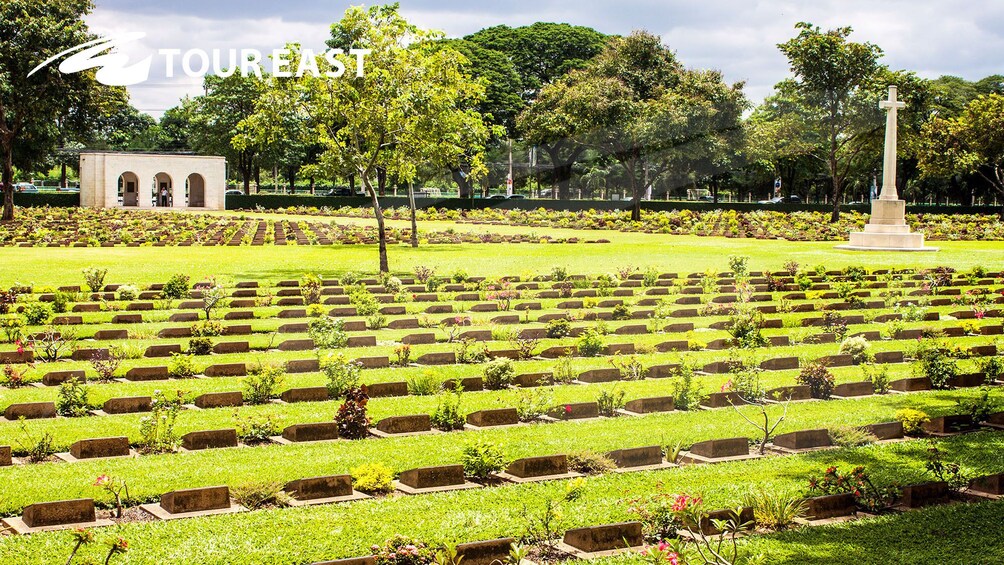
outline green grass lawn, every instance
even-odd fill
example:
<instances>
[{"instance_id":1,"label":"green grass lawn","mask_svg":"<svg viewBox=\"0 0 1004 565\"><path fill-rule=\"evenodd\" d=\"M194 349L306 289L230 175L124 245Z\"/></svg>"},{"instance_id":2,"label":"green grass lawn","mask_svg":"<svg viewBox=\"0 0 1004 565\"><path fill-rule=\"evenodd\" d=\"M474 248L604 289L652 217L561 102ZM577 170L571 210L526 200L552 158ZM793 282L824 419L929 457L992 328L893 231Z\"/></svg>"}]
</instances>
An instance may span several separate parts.
<instances>
[{"instance_id":1,"label":"green grass lawn","mask_svg":"<svg viewBox=\"0 0 1004 565\"><path fill-rule=\"evenodd\" d=\"M626 474L608 474L590 478L580 498L564 502L565 481L483 489L410 497L397 496L348 504L276 510L167 522L125 524L96 531L99 540L121 536L130 541L130 551L121 562L135 564L201 563L218 565L293 564L368 554L370 546L400 533L434 544L523 536L529 517L537 517L547 500L558 501L561 511L560 530L635 519L628 511L630 499L658 492L700 494L709 509L733 507L754 484L779 492L807 493L806 478L832 464L844 469L865 464L879 483L921 480L925 475L922 460L928 444L922 440L777 458ZM1001 503L959 510L936 509L917 516L951 516L926 526L914 520L902 523L897 516L879 519L904 525L889 530L871 529L871 523L787 534L749 541L758 550L778 555L767 562L850 563L840 551L853 550L857 556L872 548L888 558L883 563L916 563L912 555L948 557L937 563L982 563L976 558L1001 556L1001 547L992 536L1000 525ZM949 459L961 461L968 473L989 473L1001 469L1004 434L969 434L940 442ZM42 554L57 562L59 556L68 554L72 544L69 532L0 538L0 551L6 565L35 565ZM955 554L946 547L935 549L941 528L962 539ZM966 515L981 520L958 535L950 532L953 525L965 523ZM101 547L87 547L82 555L97 559ZM919 539L899 540L897 533L924 533ZM809 561L800 561L802 547L806 547ZM892 553L902 542L906 544L903 553ZM880 563L866 557L860 563Z\"/></svg>"},{"instance_id":2,"label":"green grass lawn","mask_svg":"<svg viewBox=\"0 0 1004 565\"><path fill-rule=\"evenodd\" d=\"M173 489L268 480L282 482L305 477L346 473L361 463L382 462L397 472L421 466L459 463L464 445L477 438L503 445L509 459L586 450L601 453L618 448L756 435L732 408L395 438L236 448L68 464L49 463L0 469L0 516L15 515L30 503L90 496L107 508L112 498L92 483L103 472L128 481L133 499L148 502ZM395 496L350 504L273 510L179 521L126 524L96 531L99 542L119 534L130 541L130 552L115 563L295 564L367 554L371 545L401 533L434 544L523 535L528 520L549 500L563 500L566 484L557 482L412 497ZM628 266L681 274L728 269L729 255L748 255L750 270L779 270L788 261L835 270L850 265L878 268L951 266L960 271L979 265L998 272L1004 242L938 242L939 253L859 253L836 250L834 242L791 242L426 222L419 229L606 239L604 244L483 244L394 246L389 250L392 271L409 277L417 265L433 266L440 276L461 269L474 276L548 274L556 265L575 275L609 273ZM82 284L84 267L108 268L107 283L147 285L183 272L196 281L214 274L226 281L298 279L312 271L328 277L351 271L373 275L377 264L376 246L45 248L0 248L0 288L18 282L38 287ZM711 509L732 506L755 485L777 492L805 493L807 477L831 465L866 465L879 481L917 482L928 478L923 468L927 442L911 441L752 461L589 478L581 499L561 502L564 529L631 519L627 500L659 491L701 494ZM1004 517L1004 503L952 506L871 519L852 524L752 537L743 544L768 556L767 563L998 563L1004 559L998 531ZM891 421L899 408L912 407L937 415L959 412L958 402L976 396L975 389L792 404L780 432ZM138 441L140 414L29 422L32 433L51 432L62 449L77 439L123 435ZM687 361L703 364L737 355L755 360L789 355L807 359L838 353L839 344L801 344L750 351L643 352L636 357L646 366ZM1004 471L1004 434L986 432L944 439L948 459L959 461L970 476ZM72 545L69 532L0 538L0 565L63 563ZM91 402L181 388L194 394L242 389L240 377L181 381L91 384ZM600 391L618 388L630 399L673 394L673 381L656 379L612 384L557 386L547 390L553 404L594 401ZM80 329L123 327L135 333L128 342L137 352L152 343L187 343L186 339L153 341L157 330L188 325L167 323L167 311L145 312L143 325L111 326L109 311L83 315L86 321L102 323ZM282 425L332 420L338 401L285 405L243 406L237 414L282 416ZM439 379L481 375L479 365L367 369L362 382L402 381L432 372ZM705 327L723 316L703 316L693 334L607 335L604 342L651 346L690 337L706 342L729 334ZM438 401L436 395L373 399L369 406L374 421L392 415L431 413ZM234 409L184 411L178 419L178 432L234 427ZM352 335L378 335L377 347L345 351L351 356L393 355L395 344L404 334L433 332L444 341L443 330L424 328L415 330L372 330ZM515 406L524 390L465 392L462 411ZM196 358L197 369L215 363L308 359L315 352L254 352ZM219 338L215 341L244 341L265 350L277 326L294 320L258 319L231 323L253 325L255 335ZM12 402L54 400L58 389L29 387L15 390L0 388L0 409ZM784 320L784 328L765 330L764 334L803 337L822 329L797 327L799 318L821 313L768 315ZM794 384L798 370L764 372L764 388ZM271 218L371 225L370 219L266 215ZM322 373L289 375L283 387L323 385ZM555 360L518 361L516 373L554 370ZM0 422L0 444L18 446L19 424ZM864 380L861 367L834 368L837 383ZM912 350L910 341L872 341L871 351ZM576 359L575 371L611 366L608 358ZM730 375L701 375L705 390L717 391ZM998 336L952 338L960 346L999 342ZM124 367L166 365L169 360L132 357ZM889 365L890 379L912 376L912 364ZM415 345L411 355L454 348L454 344ZM906 323L911 328L960 324L955 320ZM851 325L850 333L888 328L883 324ZM540 347L575 344L576 339L542 340ZM81 557L103 560L100 547L87 547ZM477 329L487 329L494 314L477 314ZM34 380L55 367L40 363L29 374ZM89 368L89 363L65 361L57 369ZM306 337L301 334L279 334L275 342ZM930 309L944 314L966 307L948 306ZM541 313L554 311L557 301L547 300ZM276 313L274 307L254 309L259 316ZM409 303L408 318L426 305ZM114 342L88 341L86 347L105 347ZM960 362L963 372L974 368L974 360ZM508 349L506 342L493 342L491 349ZM1000 324L989 317L979 325Z\"/></svg>"}]
</instances>

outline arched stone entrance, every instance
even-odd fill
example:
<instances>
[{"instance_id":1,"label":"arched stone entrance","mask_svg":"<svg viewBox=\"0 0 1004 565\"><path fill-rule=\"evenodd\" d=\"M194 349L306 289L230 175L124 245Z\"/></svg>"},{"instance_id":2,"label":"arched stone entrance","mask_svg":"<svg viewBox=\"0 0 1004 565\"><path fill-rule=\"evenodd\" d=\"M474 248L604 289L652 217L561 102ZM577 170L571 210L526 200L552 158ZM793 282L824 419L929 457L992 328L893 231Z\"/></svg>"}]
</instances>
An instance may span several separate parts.
<instances>
[{"instance_id":1,"label":"arched stone entrance","mask_svg":"<svg viewBox=\"0 0 1004 565\"><path fill-rule=\"evenodd\" d=\"M186 179L186 191L188 207L205 207L205 179L199 173L193 173Z\"/></svg>"},{"instance_id":2,"label":"arched stone entrance","mask_svg":"<svg viewBox=\"0 0 1004 565\"><path fill-rule=\"evenodd\" d=\"M164 172L160 172L155 175L153 188L154 204L157 207L169 207L173 206L173 184L170 175Z\"/></svg>"},{"instance_id":3,"label":"arched stone entrance","mask_svg":"<svg viewBox=\"0 0 1004 565\"><path fill-rule=\"evenodd\" d=\"M121 202L123 206L134 207L139 206L139 181L138 177L135 173L127 171L121 174L118 179L118 198Z\"/></svg>"}]
</instances>

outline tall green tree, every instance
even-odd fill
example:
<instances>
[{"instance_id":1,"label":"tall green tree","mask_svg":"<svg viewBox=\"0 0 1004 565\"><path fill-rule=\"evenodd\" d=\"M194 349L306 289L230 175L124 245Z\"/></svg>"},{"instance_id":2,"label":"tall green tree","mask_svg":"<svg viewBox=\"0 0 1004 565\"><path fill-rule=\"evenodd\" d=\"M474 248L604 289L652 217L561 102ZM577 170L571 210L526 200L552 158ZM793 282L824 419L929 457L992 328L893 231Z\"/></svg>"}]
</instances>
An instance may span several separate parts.
<instances>
[{"instance_id":1,"label":"tall green tree","mask_svg":"<svg viewBox=\"0 0 1004 565\"><path fill-rule=\"evenodd\" d=\"M881 125L881 116L876 107L877 100L870 90L883 67L878 63L883 51L874 44L848 41L853 28L845 27L824 31L810 23L800 22L795 26L799 33L796 37L777 46L787 58L795 80L794 91L803 110L811 114L807 122L820 140L821 158L826 164L831 180L832 221L837 221L846 178L858 160L862 158L864 150Z\"/></svg>"},{"instance_id":2,"label":"tall green tree","mask_svg":"<svg viewBox=\"0 0 1004 565\"><path fill-rule=\"evenodd\" d=\"M377 179L380 170L406 183L415 179L419 166L428 165L443 168L464 156L471 161L472 174L484 173L483 147L491 131L475 108L485 96L485 86L465 72L467 60L453 49L425 50L411 46L440 38L439 34L419 29L400 16L397 5L349 8L340 21L332 25L332 44L344 48L362 48L372 50L365 60L363 77L355 75L356 57L349 54L338 58L348 71L338 79L307 73L291 82L289 87L274 88L265 97L275 96L277 101L267 107L294 107L310 119L309 136L323 147L316 169L331 175L353 175L359 179L370 196L378 228L380 272L389 272L384 218L378 196ZM255 128L274 120L268 116L256 116L244 121L244 125ZM315 61L322 75L332 68L322 56Z\"/></svg>"},{"instance_id":3,"label":"tall green tree","mask_svg":"<svg viewBox=\"0 0 1004 565\"><path fill-rule=\"evenodd\" d=\"M60 123L73 130L88 128L92 122L91 117L99 112L101 103L107 101L109 88L96 82L93 70L69 74L60 73L56 64L51 64L28 77L29 73L41 62L66 50L93 39L82 18L94 7L89 0L4 0L0 5L0 37L4 41L0 53L0 159L2 163L3 212L0 221L10 221L14 219L13 197L14 167L23 170L31 170L49 159L61 139Z\"/></svg>"},{"instance_id":4,"label":"tall green tree","mask_svg":"<svg viewBox=\"0 0 1004 565\"><path fill-rule=\"evenodd\" d=\"M1000 195L1004 197L1004 94L987 94L979 97L967 104L959 116L952 118L936 118L927 124L924 130L925 142L920 153L920 169L927 175L951 176L957 173L972 173L981 178Z\"/></svg>"},{"instance_id":5,"label":"tall green tree","mask_svg":"<svg viewBox=\"0 0 1004 565\"><path fill-rule=\"evenodd\" d=\"M586 145L577 140L573 124L554 113L561 96L560 80L570 72L585 67L588 61L600 53L609 37L589 27L539 22L532 25L514 28L502 25L484 29L465 37L467 41L500 54L509 61L518 77L518 87L514 92L522 101L517 110L517 130L524 140L539 147L552 164L548 174L552 182L552 192L557 198L566 199L570 197L570 183L574 166L586 149ZM516 136L508 123L504 123L511 138Z\"/></svg>"},{"instance_id":6,"label":"tall green tree","mask_svg":"<svg viewBox=\"0 0 1004 565\"><path fill-rule=\"evenodd\" d=\"M266 82L252 74L244 75L238 71L227 76L209 75L203 80L206 94L192 99L187 110L190 117L189 141L193 149L200 153L224 156L236 169L242 181L245 194L250 194L250 182L262 148L258 144L248 143L236 146L233 140L241 134L239 124L254 113L256 102L263 93Z\"/></svg>"},{"instance_id":7,"label":"tall green tree","mask_svg":"<svg viewBox=\"0 0 1004 565\"><path fill-rule=\"evenodd\" d=\"M659 177L671 170L684 171L696 175L724 165L742 140L741 115L748 105L740 83L727 85L718 72L685 69L658 37L644 32L636 32L627 37L612 39L602 53L590 62L585 69L571 73L565 82L545 87L540 96L546 99L555 91L554 112L574 128L580 139L598 152L601 158L608 156L616 160L623 170L632 196L632 220L640 221L641 199Z\"/></svg>"},{"instance_id":8,"label":"tall green tree","mask_svg":"<svg viewBox=\"0 0 1004 565\"><path fill-rule=\"evenodd\" d=\"M533 100L542 88L574 70L583 68L587 62L601 52L607 41L607 36L591 28L563 23L552 23L538 22L531 25L514 28L503 25L486 28L465 37L468 41L503 54L511 61L520 78L522 89L520 93L527 102Z\"/></svg>"}]
</instances>

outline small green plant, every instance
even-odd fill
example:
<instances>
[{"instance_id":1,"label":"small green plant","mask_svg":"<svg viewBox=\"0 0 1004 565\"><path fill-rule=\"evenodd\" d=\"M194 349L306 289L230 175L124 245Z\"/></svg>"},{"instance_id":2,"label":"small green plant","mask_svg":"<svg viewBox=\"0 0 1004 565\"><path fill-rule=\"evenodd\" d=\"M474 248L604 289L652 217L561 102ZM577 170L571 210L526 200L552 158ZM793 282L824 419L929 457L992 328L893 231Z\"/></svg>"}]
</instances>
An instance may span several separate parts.
<instances>
[{"instance_id":1,"label":"small green plant","mask_svg":"<svg viewBox=\"0 0 1004 565\"><path fill-rule=\"evenodd\" d=\"M284 483L276 481L255 481L236 485L230 489L231 496L237 504L251 510L269 507L279 508L289 506L291 498L284 490Z\"/></svg>"},{"instance_id":2,"label":"small green plant","mask_svg":"<svg viewBox=\"0 0 1004 565\"><path fill-rule=\"evenodd\" d=\"M95 293L101 291L104 285L104 281L106 277L108 269L101 269L90 267L83 269L83 273L86 285L90 290L90 291Z\"/></svg>"},{"instance_id":3,"label":"small green plant","mask_svg":"<svg viewBox=\"0 0 1004 565\"><path fill-rule=\"evenodd\" d=\"M968 487L970 481L970 477L963 473L960 463L945 461L945 454L940 449L935 441L931 440L926 454L925 469L938 481L947 483L949 487L958 492Z\"/></svg>"},{"instance_id":4,"label":"small green plant","mask_svg":"<svg viewBox=\"0 0 1004 565\"><path fill-rule=\"evenodd\" d=\"M616 468L616 463L606 456L590 451L577 451L568 454L568 466L569 470L587 475L595 475L609 472Z\"/></svg>"},{"instance_id":5,"label":"small green plant","mask_svg":"<svg viewBox=\"0 0 1004 565\"><path fill-rule=\"evenodd\" d=\"M356 307L357 314L361 316L369 316L375 314L379 309L379 304L375 297L365 287L359 286L355 286L349 292L349 300L352 305Z\"/></svg>"},{"instance_id":6,"label":"small green plant","mask_svg":"<svg viewBox=\"0 0 1004 565\"><path fill-rule=\"evenodd\" d=\"M614 388L609 390L605 389L601 389L597 397L598 413L602 416L612 417L617 415L617 410L622 409L625 404L625 391L619 389L615 386Z\"/></svg>"},{"instance_id":7,"label":"small green plant","mask_svg":"<svg viewBox=\"0 0 1004 565\"><path fill-rule=\"evenodd\" d=\"M908 408L898 410L895 414L895 419L903 424L904 434L910 436L922 435L923 431L923 424L930 422L930 417L924 412L919 410Z\"/></svg>"},{"instance_id":8,"label":"small green plant","mask_svg":"<svg viewBox=\"0 0 1004 565\"><path fill-rule=\"evenodd\" d=\"M282 430L281 419L278 415L264 414L249 414L243 417L238 410L234 410L233 416L238 439L243 443L247 445L256 445L269 443L271 437L279 435Z\"/></svg>"},{"instance_id":9,"label":"small green plant","mask_svg":"<svg viewBox=\"0 0 1004 565\"><path fill-rule=\"evenodd\" d=\"M521 388L517 390L516 408L518 416L519 422L534 422L540 420L547 412L553 403L553 393L550 387L535 387L531 388Z\"/></svg>"},{"instance_id":10,"label":"small green plant","mask_svg":"<svg viewBox=\"0 0 1004 565\"><path fill-rule=\"evenodd\" d=\"M558 357L553 373L553 378L556 383L569 384L573 382L577 377L573 362L573 357L569 355Z\"/></svg>"},{"instance_id":11,"label":"small green plant","mask_svg":"<svg viewBox=\"0 0 1004 565\"><path fill-rule=\"evenodd\" d=\"M425 371L419 375L407 379L408 394L415 396L429 396L437 394L442 389L442 380L436 374L431 371Z\"/></svg>"},{"instance_id":12,"label":"small green plant","mask_svg":"<svg viewBox=\"0 0 1004 565\"><path fill-rule=\"evenodd\" d=\"M209 320L207 320L200 323L193 324L190 329L192 337L199 338L214 337L218 337L223 335L225 331L224 327L220 322Z\"/></svg>"},{"instance_id":13,"label":"small green plant","mask_svg":"<svg viewBox=\"0 0 1004 565\"><path fill-rule=\"evenodd\" d=\"M313 318L319 318L325 316L326 312L325 306L321 304L312 304L307 306L306 311L308 317Z\"/></svg>"},{"instance_id":14,"label":"small green plant","mask_svg":"<svg viewBox=\"0 0 1004 565\"><path fill-rule=\"evenodd\" d=\"M458 364L478 364L486 362L489 357L487 347L483 344L479 344L475 339L465 339L457 342L455 348L455 359Z\"/></svg>"},{"instance_id":15,"label":"small green plant","mask_svg":"<svg viewBox=\"0 0 1004 565\"><path fill-rule=\"evenodd\" d=\"M862 336L847 337L841 344L839 351L842 354L847 354L852 356L854 363L859 364L869 361L870 356L867 351L869 344L866 338Z\"/></svg>"},{"instance_id":16,"label":"small green plant","mask_svg":"<svg viewBox=\"0 0 1004 565\"><path fill-rule=\"evenodd\" d=\"M979 394L971 398L958 401L958 404L962 412L970 415L974 424L979 424L988 421L991 415L999 411L999 402L992 394L996 391L992 386L980 386Z\"/></svg>"},{"instance_id":17,"label":"small green plant","mask_svg":"<svg viewBox=\"0 0 1004 565\"><path fill-rule=\"evenodd\" d=\"M378 312L368 318L367 323L368 328L372 330L376 330L383 329L387 324L387 318L385 315Z\"/></svg>"},{"instance_id":18,"label":"small green plant","mask_svg":"<svg viewBox=\"0 0 1004 565\"><path fill-rule=\"evenodd\" d=\"M987 383L991 383L999 379L1004 373L1004 358L996 356L980 358L976 363L979 371L985 375Z\"/></svg>"},{"instance_id":19,"label":"small green plant","mask_svg":"<svg viewBox=\"0 0 1004 565\"><path fill-rule=\"evenodd\" d=\"M393 471L382 463L366 463L352 469L351 472L354 489L364 493L373 494L388 493L394 491L393 482Z\"/></svg>"},{"instance_id":20,"label":"small green plant","mask_svg":"<svg viewBox=\"0 0 1004 565\"><path fill-rule=\"evenodd\" d=\"M515 370L512 361L507 358L497 358L486 364L483 370L483 375L486 389L495 390L501 390L510 387L515 376Z\"/></svg>"},{"instance_id":21,"label":"small green plant","mask_svg":"<svg viewBox=\"0 0 1004 565\"><path fill-rule=\"evenodd\" d=\"M63 291L58 291L53 294L52 306L54 313L65 313L69 304L72 300L72 296L68 293Z\"/></svg>"},{"instance_id":22,"label":"small green plant","mask_svg":"<svg viewBox=\"0 0 1004 565\"><path fill-rule=\"evenodd\" d=\"M957 362L949 355L950 348L945 344L927 339L919 341L914 356L917 360L914 369L931 380L933 388L938 389L948 388L948 383L958 375L959 371Z\"/></svg>"},{"instance_id":23,"label":"small green plant","mask_svg":"<svg viewBox=\"0 0 1004 565\"><path fill-rule=\"evenodd\" d=\"M108 382L114 379L122 360L124 358L119 348L114 348L109 350L108 354L104 354L97 352L91 356L90 363L97 374L97 380L103 382Z\"/></svg>"},{"instance_id":24,"label":"small green plant","mask_svg":"<svg viewBox=\"0 0 1004 565\"><path fill-rule=\"evenodd\" d=\"M501 472L506 468L507 460L505 453L501 446L489 440L482 438L465 445L461 457L465 475L472 478L483 481L488 479L494 474Z\"/></svg>"},{"instance_id":25,"label":"small green plant","mask_svg":"<svg viewBox=\"0 0 1004 565\"><path fill-rule=\"evenodd\" d=\"M6 338L6 342L12 344L19 341L22 337L23 331L27 324L25 318L18 314L14 313L9 313L0 316L0 326L3 330Z\"/></svg>"},{"instance_id":26,"label":"small green plant","mask_svg":"<svg viewBox=\"0 0 1004 565\"><path fill-rule=\"evenodd\" d=\"M213 342L211 338L207 337L193 337L188 341L187 354L198 356L203 356L211 354L213 350Z\"/></svg>"},{"instance_id":27,"label":"small green plant","mask_svg":"<svg viewBox=\"0 0 1004 565\"><path fill-rule=\"evenodd\" d=\"M858 447L874 443L879 440L876 436L860 428L849 426L841 426L829 430L829 435L833 444L839 447Z\"/></svg>"},{"instance_id":28,"label":"small green plant","mask_svg":"<svg viewBox=\"0 0 1004 565\"><path fill-rule=\"evenodd\" d=\"M194 364L194 355L188 354L174 353L168 365L168 373L171 378L189 378L194 377L197 373Z\"/></svg>"},{"instance_id":29,"label":"small green plant","mask_svg":"<svg viewBox=\"0 0 1004 565\"><path fill-rule=\"evenodd\" d=\"M343 353L329 354L321 365L321 369L327 380L326 384L330 398L341 398L348 391L358 387L362 366L358 361L349 360Z\"/></svg>"},{"instance_id":30,"label":"small green plant","mask_svg":"<svg viewBox=\"0 0 1004 565\"><path fill-rule=\"evenodd\" d=\"M797 518L801 518L807 512L807 507L802 497L794 493L783 493L773 492L763 487L759 487L747 493L743 498L743 506L753 508L754 518L757 526L770 530L779 531L786 529L792 525Z\"/></svg>"},{"instance_id":31,"label":"small green plant","mask_svg":"<svg viewBox=\"0 0 1004 565\"><path fill-rule=\"evenodd\" d=\"M372 546L376 565L432 565L435 557L433 552L422 542L400 535L396 535L382 544ZM457 565L456 563L436 565Z\"/></svg>"},{"instance_id":32,"label":"small green plant","mask_svg":"<svg viewBox=\"0 0 1004 565\"><path fill-rule=\"evenodd\" d=\"M308 335L313 340L316 347L330 349L344 347L348 341L348 335L344 328L344 320L327 316L321 317L312 319L308 324Z\"/></svg>"},{"instance_id":33,"label":"small green plant","mask_svg":"<svg viewBox=\"0 0 1004 565\"><path fill-rule=\"evenodd\" d=\"M160 391L154 393L150 415L142 418L140 422L140 432L141 436L140 449L142 453L164 453L176 451L179 443L179 437L174 428L177 416L181 409L185 393L178 389L171 397Z\"/></svg>"},{"instance_id":34,"label":"small green plant","mask_svg":"<svg viewBox=\"0 0 1004 565\"><path fill-rule=\"evenodd\" d=\"M60 384L55 403L57 413L65 417L80 417L88 415L90 408L88 401L89 394L89 390L84 381L76 378L72 378Z\"/></svg>"},{"instance_id":35,"label":"small green plant","mask_svg":"<svg viewBox=\"0 0 1004 565\"><path fill-rule=\"evenodd\" d=\"M74 546L66 562L67 565L71 564L80 548L85 545L88 545L94 541L94 535L93 530L84 528L76 528L71 532L71 536L74 542Z\"/></svg>"},{"instance_id":36,"label":"small green plant","mask_svg":"<svg viewBox=\"0 0 1004 565\"><path fill-rule=\"evenodd\" d=\"M578 340L576 347L579 354L586 357L594 357L599 355L604 351L605 346L601 337L594 329L587 329Z\"/></svg>"},{"instance_id":37,"label":"small green plant","mask_svg":"<svg viewBox=\"0 0 1004 565\"><path fill-rule=\"evenodd\" d=\"M707 395L703 392L703 387L699 379L696 379L694 374L695 369L691 364L683 363L677 368L675 376L671 379L671 394L674 398L674 407L678 410L696 410Z\"/></svg>"},{"instance_id":38,"label":"small green plant","mask_svg":"<svg viewBox=\"0 0 1004 565\"><path fill-rule=\"evenodd\" d=\"M244 391L243 398L247 404L258 405L267 403L278 396L278 389L285 380L285 370L281 365L262 363L257 363L248 370L248 374L243 380Z\"/></svg>"},{"instance_id":39,"label":"small green plant","mask_svg":"<svg viewBox=\"0 0 1004 565\"><path fill-rule=\"evenodd\" d=\"M224 306L226 297L226 291L223 285L214 277L209 277L206 282L202 283L201 288L203 303L202 309L206 316L206 320L210 320L213 311Z\"/></svg>"},{"instance_id":40,"label":"small green plant","mask_svg":"<svg viewBox=\"0 0 1004 565\"><path fill-rule=\"evenodd\" d=\"M164 285L161 291L161 297L168 299L181 299L188 298L191 289L189 276L185 274L174 274Z\"/></svg>"},{"instance_id":41,"label":"small green plant","mask_svg":"<svg viewBox=\"0 0 1004 565\"><path fill-rule=\"evenodd\" d=\"M403 344L394 348L394 353L396 358L394 362L395 366L404 367L409 365L411 361L411 346L408 344Z\"/></svg>"},{"instance_id":42,"label":"small green plant","mask_svg":"<svg viewBox=\"0 0 1004 565\"><path fill-rule=\"evenodd\" d=\"M568 272L566 267L556 266L552 267L551 274L551 279L554 281L565 281L568 277Z\"/></svg>"},{"instance_id":43,"label":"small green plant","mask_svg":"<svg viewBox=\"0 0 1004 565\"><path fill-rule=\"evenodd\" d=\"M52 309L48 304L40 302L34 302L26 305L23 312L25 321L30 325L41 325L48 322L52 315Z\"/></svg>"},{"instance_id":44,"label":"small green plant","mask_svg":"<svg viewBox=\"0 0 1004 565\"><path fill-rule=\"evenodd\" d=\"M49 459L55 452L53 444L54 440L53 436L47 431L43 432L37 437L29 430L27 423L23 415L19 420L20 437L17 440L20 449L25 455L26 460L31 463L40 463Z\"/></svg>"},{"instance_id":45,"label":"small green plant","mask_svg":"<svg viewBox=\"0 0 1004 565\"><path fill-rule=\"evenodd\" d=\"M888 366L882 365L877 365L863 364L861 367L865 380L872 382L874 392L877 394L886 394L890 391L889 381L890 383Z\"/></svg>"},{"instance_id":46,"label":"small green plant","mask_svg":"<svg viewBox=\"0 0 1004 565\"><path fill-rule=\"evenodd\" d=\"M462 389L459 387L450 391L445 391L439 394L437 406L430 418L432 426L442 431L451 431L463 429L466 422L465 416L460 409L462 393Z\"/></svg>"},{"instance_id":47,"label":"small green plant","mask_svg":"<svg viewBox=\"0 0 1004 565\"><path fill-rule=\"evenodd\" d=\"M322 278L316 274L310 273L306 273L301 279L299 287L305 305L311 305L320 303L322 292Z\"/></svg>"}]
</instances>

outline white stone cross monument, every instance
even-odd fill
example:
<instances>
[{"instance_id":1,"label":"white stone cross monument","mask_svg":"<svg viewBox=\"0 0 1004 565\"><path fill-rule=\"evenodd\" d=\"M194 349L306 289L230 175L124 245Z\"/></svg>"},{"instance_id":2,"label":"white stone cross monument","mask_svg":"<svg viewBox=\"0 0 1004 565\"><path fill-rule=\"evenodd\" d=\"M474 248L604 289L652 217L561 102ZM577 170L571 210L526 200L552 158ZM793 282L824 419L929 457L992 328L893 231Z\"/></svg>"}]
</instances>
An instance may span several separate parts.
<instances>
[{"instance_id":1,"label":"white stone cross monument","mask_svg":"<svg viewBox=\"0 0 1004 565\"><path fill-rule=\"evenodd\" d=\"M909 226L905 222L905 201L899 199L896 186L897 136L897 119L898 109L905 107L905 103L897 100L897 86L889 86L889 98L879 102L879 107L887 111L883 168L883 182L879 198L872 201L872 211L870 219L863 232L850 232L849 244L836 247L840 249L888 251L935 251L938 249L924 246L924 235L920 233L911 233Z\"/></svg>"}]
</instances>

